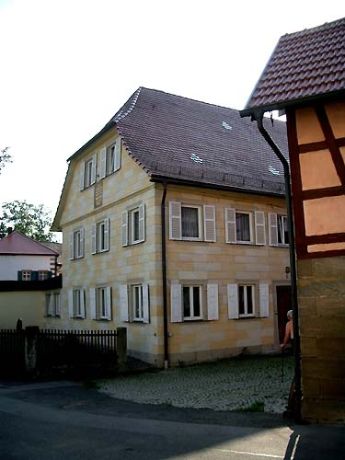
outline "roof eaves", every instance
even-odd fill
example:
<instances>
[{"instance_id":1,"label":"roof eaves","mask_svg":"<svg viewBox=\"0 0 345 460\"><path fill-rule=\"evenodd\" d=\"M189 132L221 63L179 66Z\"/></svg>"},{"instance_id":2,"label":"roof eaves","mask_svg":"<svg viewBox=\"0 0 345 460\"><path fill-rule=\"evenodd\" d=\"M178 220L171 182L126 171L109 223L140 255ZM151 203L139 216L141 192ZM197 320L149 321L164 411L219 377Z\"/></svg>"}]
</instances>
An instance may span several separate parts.
<instances>
[{"instance_id":1,"label":"roof eaves","mask_svg":"<svg viewBox=\"0 0 345 460\"><path fill-rule=\"evenodd\" d=\"M275 192L271 192L264 190L254 190L246 188L243 188L226 185L222 185L191 180L176 178L172 178L167 176L156 174L151 174L150 179L153 182L164 183L168 184L189 186L196 187L211 189L228 191L240 193L244 193L253 195L268 196L280 197L284 197L286 195L283 193Z\"/></svg>"},{"instance_id":2,"label":"roof eaves","mask_svg":"<svg viewBox=\"0 0 345 460\"><path fill-rule=\"evenodd\" d=\"M339 97L345 96L345 89L341 90L309 96L303 98L279 101L279 102L263 105L248 107L240 111L240 115L243 119L243 117L251 116L256 119L265 113L270 111L286 109L293 106L301 106L309 104L315 102L319 102L327 100L331 100Z\"/></svg>"}]
</instances>

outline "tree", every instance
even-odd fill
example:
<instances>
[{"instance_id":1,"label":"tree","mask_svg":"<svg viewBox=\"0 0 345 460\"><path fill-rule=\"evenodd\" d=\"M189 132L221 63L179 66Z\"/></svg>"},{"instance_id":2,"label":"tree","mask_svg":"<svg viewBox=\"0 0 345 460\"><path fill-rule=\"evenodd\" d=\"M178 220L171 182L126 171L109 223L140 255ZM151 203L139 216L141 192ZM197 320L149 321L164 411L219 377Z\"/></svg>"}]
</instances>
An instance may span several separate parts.
<instances>
[{"instance_id":1,"label":"tree","mask_svg":"<svg viewBox=\"0 0 345 460\"><path fill-rule=\"evenodd\" d=\"M15 200L15 201L2 204L2 215L0 218L0 231L5 231L9 226L25 235L39 241L52 241L52 234L49 230L51 225L51 219L49 214L45 209L43 204L37 205L32 204L22 201Z\"/></svg>"},{"instance_id":2,"label":"tree","mask_svg":"<svg viewBox=\"0 0 345 460\"><path fill-rule=\"evenodd\" d=\"M6 163L10 163L12 162L12 158L10 154L8 152L9 147L6 147L0 150L0 175L1 173L3 168L5 167Z\"/></svg>"}]
</instances>

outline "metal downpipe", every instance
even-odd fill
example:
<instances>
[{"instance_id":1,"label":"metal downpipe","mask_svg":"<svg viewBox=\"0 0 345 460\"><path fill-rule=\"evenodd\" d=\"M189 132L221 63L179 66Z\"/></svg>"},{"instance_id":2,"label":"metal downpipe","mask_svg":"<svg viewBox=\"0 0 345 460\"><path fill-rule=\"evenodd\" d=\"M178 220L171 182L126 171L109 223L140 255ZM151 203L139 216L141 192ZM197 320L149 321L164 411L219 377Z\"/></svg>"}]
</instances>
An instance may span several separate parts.
<instances>
[{"instance_id":1,"label":"metal downpipe","mask_svg":"<svg viewBox=\"0 0 345 460\"><path fill-rule=\"evenodd\" d=\"M162 275L163 297L163 326L164 348L164 367L166 370L169 366L168 329L168 318L167 295L167 275L166 240L166 226L165 205L167 190L167 183L163 181L163 193L161 203L161 239L162 261Z\"/></svg>"},{"instance_id":2,"label":"metal downpipe","mask_svg":"<svg viewBox=\"0 0 345 460\"><path fill-rule=\"evenodd\" d=\"M296 421L301 421L301 401L302 397L301 384L301 365L300 346L299 323L299 317L297 291L297 281L295 255L295 245L293 221L293 216L290 179L290 170L288 162L263 125L263 112L255 118L257 122L258 129L263 137L270 146L282 164L284 169L285 189L288 223L289 247L290 261L291 283L291 292L293 316L294 340L295 379L296 406L294 414Z\"/></svg>"}]
</instances>

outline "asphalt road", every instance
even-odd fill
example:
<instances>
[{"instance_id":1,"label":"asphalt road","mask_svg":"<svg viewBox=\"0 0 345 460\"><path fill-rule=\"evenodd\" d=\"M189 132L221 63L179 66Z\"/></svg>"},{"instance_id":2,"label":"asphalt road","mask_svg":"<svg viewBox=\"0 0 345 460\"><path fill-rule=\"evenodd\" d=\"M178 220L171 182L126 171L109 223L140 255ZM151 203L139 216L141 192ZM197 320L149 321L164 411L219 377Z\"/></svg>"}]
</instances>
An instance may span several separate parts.
<instances>
[{"instance_id":1,"label":"asphalt road","mask_svg":"<svg viewBox=\"0 0 345 460\"><path fill-rule=\"evenodd\" d=\"M153 459L232 459L236 460L271 459L344 459L345 445L345 427L289 426L279 417L273 417L266 414L250 414L178 409L170 407L150 406L115 400L94 390L68 382L52 382L27 385L0 384L0 460L15 459L50 459Z\"/></svg>"}]
</instances>

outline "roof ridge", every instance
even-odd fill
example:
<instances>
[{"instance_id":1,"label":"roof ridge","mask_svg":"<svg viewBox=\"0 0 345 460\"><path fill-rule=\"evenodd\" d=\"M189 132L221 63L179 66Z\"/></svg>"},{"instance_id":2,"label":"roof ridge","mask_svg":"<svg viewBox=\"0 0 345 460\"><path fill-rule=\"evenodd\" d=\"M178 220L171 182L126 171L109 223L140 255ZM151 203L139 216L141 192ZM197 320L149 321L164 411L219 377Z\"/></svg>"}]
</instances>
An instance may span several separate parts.
<instances>
[{"instance_id":1,"label":"roof ridge","mask_svg":"<svg viewBox=\"0 0 345 460\"><path fill-rule=\"evenodd\" d=\"M329 22L325 22L324 24L303 29L295 32L289 33L282 35L281 39L289 38L291 37L295 37L299 35L303 35L321 31L333 28L343 24L345 25L345 17Z\"/></svg>"},{"instance_id":2,"label":"roof ridge","mask_svg":"<svg viewBox=\"0 0 345 460\"><path fill-rule=\"evenodd\" d=\"M239 109L237 109L226 106L215 104L209 102L203 101L196 99L172 93L165 91L152 88L142 87L141 88L141 89L166 95L175 97L190 101L199 103L214 107L230 110L234 111L239 112Z\"/></svg>"}]
</instances>

